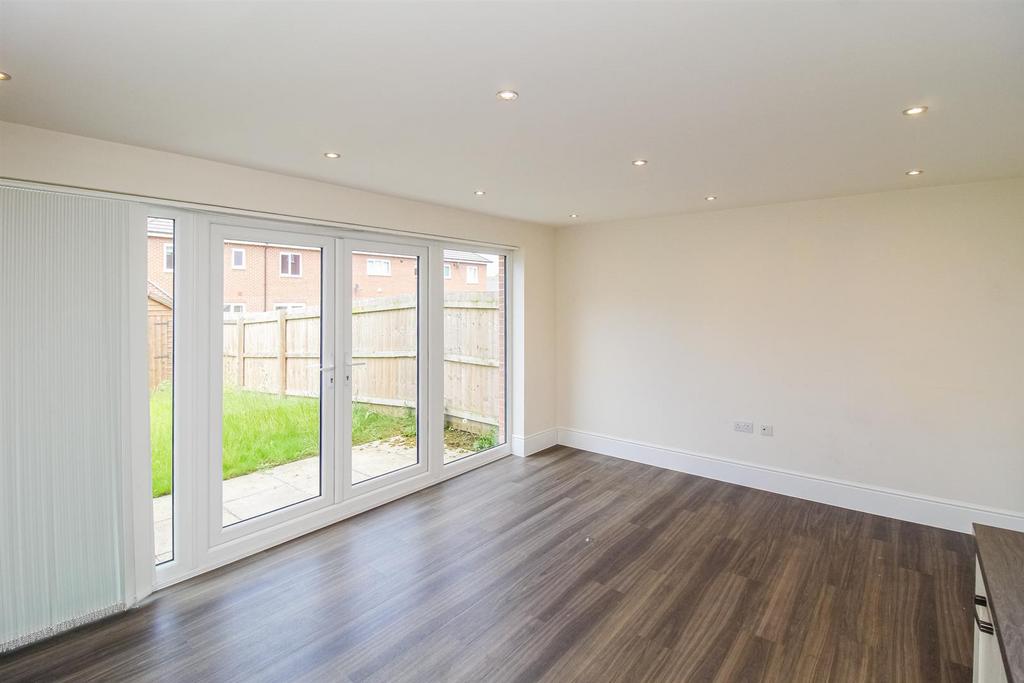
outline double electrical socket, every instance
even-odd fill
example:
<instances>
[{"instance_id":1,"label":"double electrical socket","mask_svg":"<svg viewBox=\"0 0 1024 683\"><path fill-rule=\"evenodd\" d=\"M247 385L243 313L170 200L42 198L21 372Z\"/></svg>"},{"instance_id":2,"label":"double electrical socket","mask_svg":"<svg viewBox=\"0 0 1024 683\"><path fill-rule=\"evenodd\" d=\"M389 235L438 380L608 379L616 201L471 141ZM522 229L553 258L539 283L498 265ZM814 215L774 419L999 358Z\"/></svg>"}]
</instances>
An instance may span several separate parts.
<instances>
[{"instance_id":1,"label":"double electrical socket","mask_svg":"<svg viewBox=\"0 0 1024 683\"><path fill-rule=\"evenodd\" d=\"M734 421L734 431L742 433L754 434L754 423L746 421ZM769 424L761 424L759 432L762 436L773 436L773 425Z\"/></svg>"}]
</instances>

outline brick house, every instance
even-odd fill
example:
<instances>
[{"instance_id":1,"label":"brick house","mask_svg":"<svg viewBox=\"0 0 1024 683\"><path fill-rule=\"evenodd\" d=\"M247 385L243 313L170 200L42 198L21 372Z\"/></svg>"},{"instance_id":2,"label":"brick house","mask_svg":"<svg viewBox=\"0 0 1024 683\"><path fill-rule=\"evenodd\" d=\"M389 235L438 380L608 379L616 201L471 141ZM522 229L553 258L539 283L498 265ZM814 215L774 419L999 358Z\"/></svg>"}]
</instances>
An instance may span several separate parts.
<instances>
[{"instance_id":1,"label":"brick house","mask_svg":"<svg viewBox=\"0 0 1024 683\"><path fill-rule=\"evenodd\" d=\"M319 249L275 246L240 242L225 244L223 256L224 288L224 311L233 313L270 311L288 309L319 308L321 298L321 261Z\"/></svg>"},{"instance_id":2,"label":"brick house","mask_svg":"<svg viewBox=\"0 0 1024 683\"><path fill-rule=\"evenodd\" d=\"M352 267L353 295L355 299L391 296L409 293L415 266L415 259L383 254L368 254L354 253ZM481 254L457 251L445 251L444 267L445 292L487 291L496 289L496 263Z\"/></svg>"},{"instance_id":3,"label":"brick house","mask_svg":"<svg viewBox=\"0 0 1024 683\"><path fill-rule=\"evenodd\" d=\"M232 242L225 244L223 256L224 288L224 312L229 313L258 312L319 307L322 286L319 249L267 245L260 243ZM416 260L395 255L355 253L352 264L353 294L356 299L392 296L411 292ZM494 291L497 287L497 263L485 256L471 252L445 251L444 267L445 292ZM159 291L172 295L174 265L173 220L150 218L148 234L148 280Z\"/></svg>"},{"instance_id":4,"label":"brick house","mask_svg":"<svg viewBox=\"0 0 1024 683\"><path fill-rule=\"evenodd\" d=\"M224 282L224 312L261 312L282 309L293 309L319 306L321 273L319 250L239 242L225 244L223 256ZM148 242L148 281L158 289L166 293L173 293L174 254L171 222L152 218L149 223Z\"/></svg>"}]
</instances>

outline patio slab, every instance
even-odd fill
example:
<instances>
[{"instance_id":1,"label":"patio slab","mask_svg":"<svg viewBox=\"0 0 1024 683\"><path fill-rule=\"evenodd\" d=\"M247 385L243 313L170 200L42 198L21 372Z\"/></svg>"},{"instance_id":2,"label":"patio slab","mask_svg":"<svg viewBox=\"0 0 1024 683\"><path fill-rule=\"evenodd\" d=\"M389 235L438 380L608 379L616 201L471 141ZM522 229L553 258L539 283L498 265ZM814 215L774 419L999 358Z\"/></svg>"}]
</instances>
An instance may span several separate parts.
<instances>
[{"instance_id":1,"label":"patio slab","mask_svg":"<svg viewBox=\"0 0 1024 683\"><path fill-rule=\"evenodd\" d=\"M224 526L312 498L320 495L320 461L318 457L311 457L223 481L222 522ZM354 446L352 453L354 483L359 483L380 475L415 464L418 460L415 447L409 447L401 437ZM153 499L155 553L157 563L172 559L172 495L166 495ZM465 456L472 452L446 448L443 460L447 463Z\"/></svg>"}]
</instances>

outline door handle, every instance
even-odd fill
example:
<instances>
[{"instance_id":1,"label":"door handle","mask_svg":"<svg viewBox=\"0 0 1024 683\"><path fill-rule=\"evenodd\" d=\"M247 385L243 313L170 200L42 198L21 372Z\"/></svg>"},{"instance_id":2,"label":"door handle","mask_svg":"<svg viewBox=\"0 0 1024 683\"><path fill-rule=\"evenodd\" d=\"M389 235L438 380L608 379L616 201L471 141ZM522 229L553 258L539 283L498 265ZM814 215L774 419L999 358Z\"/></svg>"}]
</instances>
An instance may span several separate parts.
<instances>
[{"instance_id":1,"label":"door handle","mask_svg":"<svg viewBox=\"0 0 1024 683\"><path fill-rule=\"evenodd\" d=\"M360 366L364 366L368 364L364 361L360 361L362 362L352 362L346 363L346 366L351 367Z\"/></svg>"},{"instance_id":2,"label":"door handle","mask_svg":"<svg viewBox=\"0 0 1024 683\"><path fill-rule=\"evenodd\" d=\"M975 595L975 603L974 618L980 632L988 634L994 634L994 626L992 622L987 619L982 619L978 612L978 607L984 607L988 610L987 600L985 596ZM987 618L989 615L985 614Z\"/></svg>"}]
</instances>

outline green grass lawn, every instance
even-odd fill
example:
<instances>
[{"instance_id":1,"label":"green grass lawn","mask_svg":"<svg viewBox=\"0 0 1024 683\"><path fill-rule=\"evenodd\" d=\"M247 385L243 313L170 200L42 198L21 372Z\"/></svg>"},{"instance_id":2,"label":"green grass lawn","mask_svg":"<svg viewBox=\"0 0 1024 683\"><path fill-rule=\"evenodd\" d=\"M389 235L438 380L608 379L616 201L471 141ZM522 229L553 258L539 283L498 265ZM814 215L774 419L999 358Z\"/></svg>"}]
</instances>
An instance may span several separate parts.
<instances>
[{"instance_id":1,"label":"green grass lawn","mask_svg":"<svg viewBox=\"0 0 1024 683\"><path fill-rule=\"evenodd\" d=\"M266 468L317 455L319 443L319 400L310 398L296 397L281 398L273 394L226 389L224 393L223 454L223 477L228 479ZM171 392L168 385L163 385L151 394L150 407L153 497L171 493ZM374 411L361 403L353 406L353 446L399 436L415 444L416 430L415 414L411 410L397 416ZM494 435L479 436L449 428L444 431L446 444L475 451L494 446Z\"/></svg>"}]
</instances>

